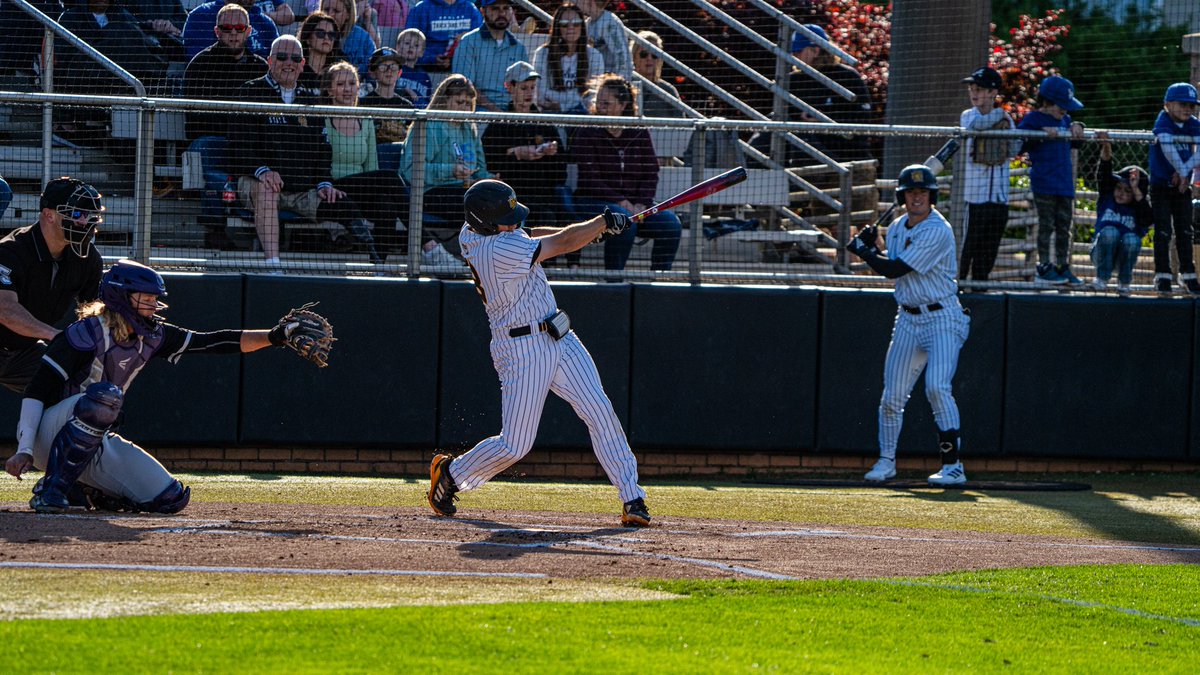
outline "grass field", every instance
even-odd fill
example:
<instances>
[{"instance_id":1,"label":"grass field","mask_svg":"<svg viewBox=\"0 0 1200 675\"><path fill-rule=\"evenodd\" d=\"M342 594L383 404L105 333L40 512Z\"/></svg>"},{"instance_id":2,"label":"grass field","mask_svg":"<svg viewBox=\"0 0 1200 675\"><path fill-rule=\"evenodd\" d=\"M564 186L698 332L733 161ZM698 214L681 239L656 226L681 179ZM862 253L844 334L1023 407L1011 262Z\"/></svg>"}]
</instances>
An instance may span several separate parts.
<instances>
[{"instance_id":1,"label":"grass field","mask_svg":"<svg viewBox=\"0 0 1200 675\"><path fill-rule=\"evenodd\" d=\"M1173 672L1200 671L1200 565L1167 565L1092 565L961 572L920 577L818 581L373 578L23 569L0 569L0 639L6 646L1 672L539 672ZM655 518L720 518L843 526L884 526L1200 546L1200 482L1197 475L1054 476L1093 484L1090 492L1039 493L864 489L806 489L735 484L651 484L646 487ZM187 475L197 502L226 502L417 507L423 505L424 482L393 479ZM464 498L465 508L588 513L613 512L610 486L498 481ZM17 511L31 483L0 482L0 501ZM7 560L20 549L6 540Z\"/></svg>"}]
</instances>

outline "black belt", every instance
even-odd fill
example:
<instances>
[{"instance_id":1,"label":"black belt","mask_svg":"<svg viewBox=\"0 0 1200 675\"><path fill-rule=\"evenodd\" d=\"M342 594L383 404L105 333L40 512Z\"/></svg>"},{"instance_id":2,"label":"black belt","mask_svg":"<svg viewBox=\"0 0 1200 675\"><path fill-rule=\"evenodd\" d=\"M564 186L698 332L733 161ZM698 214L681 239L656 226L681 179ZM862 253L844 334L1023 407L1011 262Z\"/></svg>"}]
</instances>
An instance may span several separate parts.
<instances>
[{"instance_id":1,"label":"black belt","mask_svg":"<svg viewBox=\"0 0 1200 675\"><path fill-rule=\"evenodd\" d=\"M530 335L533 331L530 325L524 325L511 329L508 334L513 338ZM537 324L537 332L543 332L547 330L548 321L542 321Z\"/></svg>"},{"instance_id":2,"label":"black belt","mask_svg":"<svg viewBox=\"0 0 1200 675\"><path fill-rule=\"evenodd\" d=\"M918 315L923 313L921 307L916 307L904 305L900 307L906 312L911 314ZM925 312L930 312L940 310L944 308L942 304L938 303L932 303L925 306Z\"/></svg>"}]
</instances>

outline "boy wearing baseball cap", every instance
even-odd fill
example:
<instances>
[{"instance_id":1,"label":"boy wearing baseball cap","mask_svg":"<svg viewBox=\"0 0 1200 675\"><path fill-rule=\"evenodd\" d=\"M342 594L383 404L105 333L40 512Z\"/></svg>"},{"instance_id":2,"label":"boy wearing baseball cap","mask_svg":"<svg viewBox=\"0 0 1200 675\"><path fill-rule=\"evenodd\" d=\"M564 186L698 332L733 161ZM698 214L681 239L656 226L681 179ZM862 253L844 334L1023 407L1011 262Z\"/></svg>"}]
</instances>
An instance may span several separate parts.
<instances>
[{"instance_id":1,"label":"boy wearing baseball cap","mask_svg":"<svg viewBox=\"0 0 1200 675\"><path fill-rule=\"evenodd\" d=\"M1076 98L1073 84L1065 78L1055 75L1042 80L1037 97L1037 109L1027 114L1018 125L1019 129L1045 131L1051 138L1026 140L1021 150L1027 153L1031 165L1030 180L1038 217L1037 249L1039 258L1036 277L1043 282L1059 285L1083 283L1070 271L1070 249L1075 189L1070 149L1083 137L1083 124L1072 121L1069 113L1084 108L1083 103ZM1050 252L1051 233L1055 235L1055 260L1051 263ZM1068 132L1074 143L1057 137Z\"/></svg>"},{"instance_id":2,"label":"boy wearing baseball cap","mask_svg":"<svg viewBox=\"0 0 1200 675\"><path fill-rule=\"evenodd\" d=\"M369 72L375 83L373 90L360 98L360 104L365 107L396 108L410 109L414 107L412 101L396 92L396 86L403 63L399 53L392 48L385 47L375 50L369 61ZM395 119L380 119L375 121L377 142L384 143L403 142L407 134L407 128L403 120Z\"/></svg>"},{"instance_id":3,"label":"boy wearing baseball cap","mask_svg":"<svg viewBox=\"0 0 1200 675\"><path fill-rule=\"evenodd\" d=\"M1192 248L1193 234L1191 189L1189 182L1192 171L1200 165L1200 155L1190 141L1175 138L1200 136L1200 121L1196 116L1198 101L1196 88L1190 83L1183 82L1170 85L1165 92L1163 110L1159 112L1153 128L1157 142L1149 147L1150 195L1154 215L1155 233L1153 241L1156 290L1161 294L1170 294L1172 280L1169 249L1173 232L1178 256L1181 284L1192 294L1200 294Z\"/></svg>"}]
</instances>

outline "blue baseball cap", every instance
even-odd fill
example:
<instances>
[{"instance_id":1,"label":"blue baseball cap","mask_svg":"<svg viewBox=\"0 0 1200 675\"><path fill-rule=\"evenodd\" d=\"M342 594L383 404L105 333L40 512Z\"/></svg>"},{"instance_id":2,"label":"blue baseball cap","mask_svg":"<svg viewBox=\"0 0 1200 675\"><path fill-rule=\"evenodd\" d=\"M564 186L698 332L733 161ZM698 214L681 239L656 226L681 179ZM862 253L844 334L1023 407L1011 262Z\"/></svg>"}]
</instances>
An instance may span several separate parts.
<instances>
[{"instance_id":1,"label":"blue baseball cap","mask_svg":"<svg viewBox=\"0 0 1200 675\"><path fill-rule=\"evenodd\" d=\"M1175 101L1196 104L1200 104L1200 100L1197 95L1197 90L1191 83L1181 82L1170 85L1167 89L1164 98L1164 103Z\"/></svg>"},{"instance_id":2,"label":"blue baseball cap","mask_svg":"<svg viewBox=\"0 0 1200 675\"><path fill-rule=\"evenodd\" d=\"M485 7L490 6L499 2L506 4L512 4L511 0L479 0L479 7Z\"/></svg>"},{"instance_id":3,"label":"blue baseball cap","mask_svg":"<svg viewBox=\"0 0 1200 675\"><path fill-rule=\"evenodd\" d=\"M817 44L802 32L798 31L794 33L791 46L791 53L795 53L801 51L805 48ZM811 24L801 24L809 30L824 39L828 40L828 36L825 30L819 26Z\"/></svg>"},{"instance_id":4,"label":"blue baseball cap","mask_svg":"<svg viewBox=\"0 0 1200 675\"><path fill-rule=\"evenodd\" d=\"M1067 79L1056 75L1045 78L1039 86L1039 95L1069 112L1083 108L1084 104L1075 97L1074 83Z\"/></svg>"}]
</instances>

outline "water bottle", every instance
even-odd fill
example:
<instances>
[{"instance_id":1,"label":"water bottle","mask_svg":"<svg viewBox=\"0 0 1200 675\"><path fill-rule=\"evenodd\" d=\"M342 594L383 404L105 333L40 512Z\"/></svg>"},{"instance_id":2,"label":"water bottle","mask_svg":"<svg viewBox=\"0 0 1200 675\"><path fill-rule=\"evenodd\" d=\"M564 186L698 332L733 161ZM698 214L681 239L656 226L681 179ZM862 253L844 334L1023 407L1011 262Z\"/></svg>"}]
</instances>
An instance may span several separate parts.
<instances>
[{"instance_id":1,"label":"water bottle","mask_svg":"<svg viewBox=\"0 0 1200 675\"><path fill-rule=\"evenodd\" d=\"M223 187L222 200L227 206L233 204L237 198L237 193L232 176L227 176L227 179Z\"/></svg>"}]
</instances>

